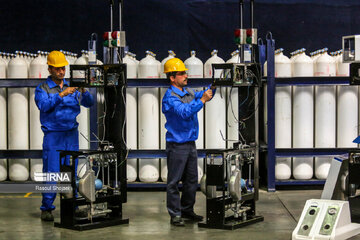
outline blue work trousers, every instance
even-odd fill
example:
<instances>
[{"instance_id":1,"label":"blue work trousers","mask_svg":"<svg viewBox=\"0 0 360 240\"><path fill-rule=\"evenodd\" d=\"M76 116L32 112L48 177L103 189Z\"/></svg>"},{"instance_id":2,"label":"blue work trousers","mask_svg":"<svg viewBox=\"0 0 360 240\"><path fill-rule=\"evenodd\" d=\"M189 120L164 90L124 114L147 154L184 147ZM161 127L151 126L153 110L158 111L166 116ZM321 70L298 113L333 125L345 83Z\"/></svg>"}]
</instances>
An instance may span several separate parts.
<instances>
[{"instance_id":1,"label":"blue work trousers","mask_svg":"<svg viewBox=\"0 0 360 240\"><path fill-rule=\"evenodd\" d=\"M79 151L78 129L72 129L74 130L59 132L45 132L43 142L43 172L60 172L60 152L57 150ZM40 208L42 211L47 210L55 210L53 203L56 197L56 193L42 193L42 205ZM69 165L70 160L70 156L65 157L67 158L62 159L61 164ZM77 170L77 159L75 159L75 175ZM73 178L77 176L71 176Z\"/></svg>"},{"instance_id":2,"label":"blue work trousers","mask_svg":"<svg viewBox=\"0 0 360 240\"><path fill-rule=\"evenodd\" d=\"M182 143L168 142L166 143L167 161L168 172L167 183L167 208L169 213L171 217L177 216L181 216L181 213L188 212L186 213L192 212L194 207L195 201L196 191L198 186L197 153L195 142L191 140L191 142ZM181 180L183 185L181 199L180 196L178 186L179 181Z\"/></svg>"}]
</instances>

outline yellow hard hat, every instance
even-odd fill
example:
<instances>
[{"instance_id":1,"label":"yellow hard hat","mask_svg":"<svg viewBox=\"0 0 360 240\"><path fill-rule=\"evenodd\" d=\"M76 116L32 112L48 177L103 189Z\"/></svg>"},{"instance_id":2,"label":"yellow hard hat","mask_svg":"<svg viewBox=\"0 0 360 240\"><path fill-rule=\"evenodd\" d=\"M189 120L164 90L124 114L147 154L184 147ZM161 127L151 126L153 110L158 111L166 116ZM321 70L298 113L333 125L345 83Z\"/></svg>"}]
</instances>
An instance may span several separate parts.
<instances>
[{"instance_id":1,"label":"yellow hard hat","mask_svg":"<svg viewBox=\"0 0 360 240\"><path fill-rule=\"evenodd\" d=\"M69 64L65 57L65 56L62 52L58 51L52 51L47 57L47 64L54 67L63 67Z\"/></svg>"},{"instance_id":2,"label":"yellow hard hat","mask_svg":"<svg viewBox=\"0 0 360 240\"><path fill-rule=\"evenodd\" d=\"M164 73L175 72L187 71L188 70L183 62L183 61L178 58L171 58L165 63L164 68Z\"/></svg>"}]
</instances>

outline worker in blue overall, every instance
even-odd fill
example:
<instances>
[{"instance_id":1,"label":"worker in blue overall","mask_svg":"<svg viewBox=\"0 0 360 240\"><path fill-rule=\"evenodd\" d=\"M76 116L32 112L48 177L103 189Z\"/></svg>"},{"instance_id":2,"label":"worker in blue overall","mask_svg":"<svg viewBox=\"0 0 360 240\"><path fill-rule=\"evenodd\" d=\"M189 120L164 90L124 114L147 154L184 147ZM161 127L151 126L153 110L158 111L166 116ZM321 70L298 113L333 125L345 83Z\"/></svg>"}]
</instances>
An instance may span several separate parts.
<instances>
[{"instance_id":1,"label":"worker in blue overall","mask_svg":"<svg viewBox=\"0 0 360 240\"><path fill-rule=\"evenodd\" d=\"M45 82L38 85L35 91L35 102L40 111L41 128L44 133L43 146L43 172L60 172L60 163L59 150L79 151L79 142L78 125L76 118L80 111L80 104L85 107L89 107L93 105L94 101L92 96L89 92L82 88L70 87L69 82L64 79L65 73L65 67L68 63L64 54L58 51L52 51L47 58L48 70L50 75ZM42 193L41 219L45 221L53 221L54 219L52 212L55 208L53 204L56 197L56 193ZM62 160L62 164L69 165L69 158ZM77 158L74 165L77 166Z\"/></svg>"},{"instance_id":2,"label":"worker in blue overall","mask_svg":"<svg viewBox=\"0 0 360 240\"><path fill-rule=\"evenodd\" d=\"M198 138L199 128L197 114L203 107L206 102L210 101L215 93L215 87L212 91L210 88L197 92L185 87L188 81L187 70L183 62L177 58L172 58L165 63L164 70L171 85L166 92L162 100L162 111L166 118L165 128L167 129L166 136L166 147L168 172L167 181L167 208L171 218L170 223L175 226L185 226L183 218L195 221L202 221L204 217L197 215L194 211L195 198L198 185L198 172L197 167L198 157L195 142ZM179 193L178 184L181 180L183 185L181 199Z\"/></svg>"}]
</instances>

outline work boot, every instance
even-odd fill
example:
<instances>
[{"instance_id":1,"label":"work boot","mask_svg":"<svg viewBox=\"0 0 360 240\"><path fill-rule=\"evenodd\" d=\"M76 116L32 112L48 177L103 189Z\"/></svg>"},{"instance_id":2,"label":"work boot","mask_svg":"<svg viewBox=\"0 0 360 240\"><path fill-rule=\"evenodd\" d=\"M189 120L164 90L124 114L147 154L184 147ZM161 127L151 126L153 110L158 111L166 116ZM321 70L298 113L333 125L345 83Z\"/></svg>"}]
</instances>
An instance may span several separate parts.
<instances>
[{"instance_id":1,"label":"work boot","mask_svg":"<svg viewBox=\"0 0 360 240\"><path fill-rule=\"evenodd\" d=\"M193 212L182 212L182 213L181 217L187 219L194 221L199 222L203 221L203 216L201 216L196 214L192 211Z\"/></svg>"},{"instance_id":2,"label":"work boot","mask_svg":"<svg viewBox=\"0 0 360 240\"><path fill-rule=\"evenodd\" d=\"M170 223L172 224L170 225L179 226L185 226L185 224L183 220L180 216L173 216L175 217L171 217Z\"/></svg>"},{"instance_id":3,"label":"work boot","mask_svg":"<svg viewBox=\"0 0 360 240\"><path fill-rule=\"evenodd\" d=\"M54 221L54 216L53 218L52 211L50 210L45 210L41 212L41 220L44 221Z\"/></svg>"}]
</instances>

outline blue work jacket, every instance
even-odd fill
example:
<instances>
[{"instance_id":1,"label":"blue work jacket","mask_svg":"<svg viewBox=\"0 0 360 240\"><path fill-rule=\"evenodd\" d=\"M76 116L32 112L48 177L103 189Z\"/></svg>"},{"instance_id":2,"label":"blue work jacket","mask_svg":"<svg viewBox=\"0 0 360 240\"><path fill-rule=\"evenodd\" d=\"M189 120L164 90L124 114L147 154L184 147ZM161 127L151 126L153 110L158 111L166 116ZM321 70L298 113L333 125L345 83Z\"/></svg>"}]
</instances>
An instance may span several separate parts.
<instances>
[{"instance_id":1,"label":"blue work jacket","mask_svg":"<svg viewBox=\"0 0 360 240\"><path fill-rule=\"evenodd\" d=\"M167 130L166 135L166 141L171 142L182 143L197 140L199 131L199 126L198 121L197 114L201 109L204 105L201 100L200 100L203 94L207 89L202 91L194 91L189 88L183 88L183 92L174 86L170 86L166 92L162 100L162 111L167 119L165 126ZM212 91L215 93L215 90Z\"/></svg>"},{"instance_id":2,"label":"blue work jacket","mask_svg":"<svg viewBox=\"0 0 360 240\"><path fill-rule=\"evenodd\" d=\"M63 87L62 89L49 76L45 82L38 85L35 91L35 100L36 104L40 111L40 115L41 127L44 133L51 131L68 131L77 128L78 124L76 120L77 115L80 113L80 104L86 107L91 107L94 103L92 95L87 91L82 94L78 91L63 97L64 98L60 97L59 93L66 89L70 84L63 78Z\"/></svg>"}]
</instances>

